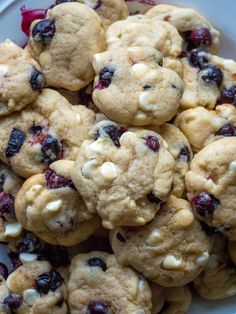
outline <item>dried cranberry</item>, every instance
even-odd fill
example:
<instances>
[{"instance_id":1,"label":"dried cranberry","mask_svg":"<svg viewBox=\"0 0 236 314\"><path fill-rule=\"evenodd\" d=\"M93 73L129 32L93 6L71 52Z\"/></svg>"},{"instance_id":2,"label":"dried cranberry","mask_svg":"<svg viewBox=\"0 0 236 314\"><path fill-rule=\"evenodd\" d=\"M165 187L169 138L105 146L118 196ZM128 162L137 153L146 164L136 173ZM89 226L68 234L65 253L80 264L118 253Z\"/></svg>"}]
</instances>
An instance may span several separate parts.
<instances>
[{"instance_id":1,"label":"dried cranberry","mask_svg":"<svg viewBox=\"0 0 236 314\"><path fill-rule=\"evenodd\" d=\"M0 280L1 282L1 277L4 277L2 278L7 279L8 275L8 270L7 266L3 263L0 262Z\"/></svg>"},{"instance_id":2,"label":"dried cranberry","mask_svg":"<svg viewBox=\"0 0 236 314\"><path fill-rule=\"evenodd\" d=\"M35 68L33 68L30 79L30 83L32 90L37 91L41 91L45 85L45 78L44 74Z\"/></svg>"},{"instance_id":3,"label":"dried cranberry","mask_svg":"<svg viewBox=\"0 0 236 314\"><path fill-rule=\"evenodd\" d=\"M116 238L120 241L124 243L126 242L126 240L122 234L121 233L117 233L116 236Z\"/></svg>"},{"instance_id":4,"label":"dried cranberry","mask_svg":"<svg viewBox=\"0 0 236 314\"><path fill-rule=\"evenodd\" d=\"M16 247L19 252L35 252L41 249L41 244L39 240L34 234L30 233L26 233L24 237L17 243Z\"/></svg>"},{"instance_id":5,"label":"dried cranberry","mask_svg":"<svg viewBox=\"0 0 236 314\"><path fill-rule=\"evenodd\" d=\"M105 272L107 268L106 263L102 260L99 258L96 257L89 259L87 263L90 267L99 267Z\"/></svg>"},{"instance_id":6,"label":"dried cranberry","mask_svg":"<svg viewBox=\"0 0 236 314\"><path fill-rule=\"evenodd\" d=\"M100 71L99 76L99 80L97 84L95 85L94 89L104 89L108 87L111 83L113 75L114 77L115 70L113 68L109 67L105 67Z\"/></svg>"},{"instance_id":7,"label":"dried cranberry","mask_svg":"<svg viewBox=\"0 0 236 314\"><path fill-rule=\"evenodd\" d=\"M19 152L24 142L26 137L24 132L19 129L15 128L13 128L13 129L10 136L5 153L5 155L7 158L12 157Z\"/></svg>"},{"instance_id":8,"label":"dried cranberry","mask_svg":"<svg viewBox=\"0 0 236 314\"><path fill-rule=\"evenodd\" d=\"M202 68L208 63L208 60L206 56L206 53L202 51L197 49L192 49L190 53L187 54L187 57L189 62L191 66L196 67L201 69Z\"/></svg>"},{"instance_id":9,"label":"dried cranberry","mask_svg":"<svg viewBox=\"0 0 236 314\"><path fill-rule=\"evenodd\" d=\"M158 197L157 198L153 192L149 192L151 193L147 194L147 198L149 202L159 204L161 201Z\"/></svg>"},{"instance_id":10,"label":"dried cranberry","mask_svg":"<svg viewBox=\"0 0 236 314\"><path fill-rule=\"evenodd\" d=\"M193 30L191 33L190 38L196 47L205 46L210 46L212 43L212 37L210 31L206 28L201 28L199 29Z\"/></svg>"},{"instance_id":11,"label":"dried cranberry","mask_svg":"<svg viewBox=\"0 0 236 314\"><path fill-rule=\"evenodd\" d=\"M45 19L41 21L37 22L33 28L32 33L32 35L33 39L37 42L48 43L53 37L56 31L55 22L52 20L49 19Z\"/></svg>"},{"instance_id":12,"label":"dried cranberry","mask_svg":"<svg viewBox=\"0 0 236 314\"><path fill-rule=\"evenodd\" d=\"M216 135L229 136L236 136L236 127L229 123L228 123L224 125L216 132Z\"/></svg>"},{"instance_id":13,"label":"dried cranberry","mask_svg":"<svg viewBox=\"0 0 236 314\"><path fill-rule=\"evenodd\" d=\"M204 82L209 83L215 83L218 87L222 84L223 78L223 74L222 70L218 67L210 64L204 67L203 67L200 73L202 72L202 76L201 77Z\"/></svg>"},{"instance_id":14,"label":"dried cranberry","mask_svg":"<svg viewBox=\"0 0 236 314\"><path fill-rule=\"evenodd\" d=\"M205 217L213 214L214 210L220 205L220 201L211 194L209 194L205 192L202 192L192 198L191 203L195 212L199 215L203 217Z\"/></svg>"},{"instance_id":15,"label":"dried cranberry","mask_svg":"<svg viewBox=\"0 0 236 314\"><path fill-rule=\"evenodd\" d=\"M220 99L220 103L224 103L233 104L235 107L236 105L236 86L234 85L227 89L225 87L221 93Z\"/></svg>"},{"instance_id":16,"label":"dried cranberry","mask_svg":"<svg viewBox=\"0 0 236 314\"><path fill-rule=\"evenodd\" d=\"M184 146L186 147L181 148L180 152L179 153L177 158L179 159L186 158L187 160L187 162L189 162L191 158L190 156L190 152L188 148L189 147Z\"/></svg>"},{"instance_id":17,"label":"dried cranberry","mask_svg":"<svg viewBox=\"0 0 236 314\"><path fill-rule=\"evenodd\" d=\"M30 33L30 26L33 21L38 19L42 19L45 18L45 9L26 9L26 7L22 5L21 10L22 21L21 26L22 30L28 37Z\"/></svg>"},{"instance_id":18,"label":"dried cranberry","mask_svg":"<svg viewBox=\"0 0 236 314\"><path fill-rule=\"evenodd\" d=\"M41 144L42 145L43 163L47 165L48 165L62 157L62 148L60 143L57 139L50 135L47 135L43 140Z\"/></svg>"},{"instance_id":19,"label":"dried cranberry","mask_svg":"<svg viewBox=\"0 0 236 314\"><path fill-rule=\"evenodd\" d=\"M107 314L111 313L111 311L109 307L105 304L101 302L97 301L91 301L88 306L88 308L89 314Z\"/></svg>"},{"instance_id":20,"label":"dried cranberry","mask_svg":"<svg viewBox=\"0 0 236 314\"><path fill-rule=\"evenodd\" d=\"M21 306L23 300L22 297L16 294L10 294L3 300L3 304L8 306L8 307L12 312L12 313L16 310Z\"/></svg>"},{"instance_id":21,"label":"dried cranberry","mask_svg":"<svg viewBox=\"0 0 236 314\"><path fill-rule=\"evenodd\" d=\"M15 220L15 206L14 204L15 200L14 196L8 193L2 192L0 194L0 216L7 221L10 221Z\"/></svg>"},{"instance_id":22,"label":"dried cranberry","mask_svg":"<svg viewBox=\"0 0 236 314\"><path fill-rule=\"evenodd\" d=\"M35 287L37 291L43 294L47 294L50 290L53 291L55 291L60 287L64 280L61 276L60 273L53 269L49 272L46 272L38 276L35 281Z\"/></svg>"},{"instance_id":23,"label":"dried cranberry","mask_svg":"<svg viewBox=\"0 0 236 314\"><path fill-rule=\"evenodd\" d=\"M145 143L149 148L150 149L155 152L159 151L160 145L158 139L154 136L149 136L145 137L145 142L147 143Z\"/></svg>"},{"instance_id":24,"label":"dried cranberry","mask_svg":"<svg viewBox=\"0 0 236 314\"><path fill-rule=\"evenodd\" d=\"M46 244L43 249L42 252L43 256L48 260L53 267L56 268L64 266L67 266L69 263L69 256L68 251L65 247L61 246L55 245Z\"/></svg>"},{"instance_id":25,"label":"dried cranberry","mask_svg":"<svg viewBox=\"0 0 236 314\"><path fill-rule=\"evenodd\" d=\"M75 187L72 181L67 179L62 176L58 175L55 171L50 168L48 168L45 173L45 176L47 184L47 188L51 189L55 189L65 187L69 187L75 190Z\"/></svg>"}]
</instances>

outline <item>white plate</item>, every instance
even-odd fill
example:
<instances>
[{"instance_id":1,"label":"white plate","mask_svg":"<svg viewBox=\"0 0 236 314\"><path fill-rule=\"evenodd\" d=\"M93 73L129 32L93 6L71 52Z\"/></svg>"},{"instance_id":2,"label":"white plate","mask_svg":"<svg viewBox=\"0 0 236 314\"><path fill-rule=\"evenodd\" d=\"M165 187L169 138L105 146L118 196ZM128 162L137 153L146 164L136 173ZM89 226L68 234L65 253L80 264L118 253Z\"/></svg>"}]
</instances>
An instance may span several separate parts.
<instances>
[{"instance_id":1,"label":"white plate","mask_svg":"<svg viewBox=\"0 0 236 314\"><path fill-rule=\"evenodd\" d=\"M155 3L168 3L195 8L205 15L221 32L222 36L222 47L219 55L229 58L234 58L236 55L236 25L235 20L236 4L236 0L206 0L202 1L196 0L173 0L165 1L156 1ZM55 1L49 0L0 0L0 42L8 38L22 46L26 41L26 37L21 30L21 19L20 8L23 4L28 8L47 8ZM194 297L194 302L188 314L236 314L236 296L222 301L204 301L197 297ZM142 11L147 9L151 6L143 3L145 1L150 3L155 2L154 0L129 0L130 12ZM2 261L6 260L4 256L4 248L0 246L0 257Z\"/></svg>"}]
</instances>

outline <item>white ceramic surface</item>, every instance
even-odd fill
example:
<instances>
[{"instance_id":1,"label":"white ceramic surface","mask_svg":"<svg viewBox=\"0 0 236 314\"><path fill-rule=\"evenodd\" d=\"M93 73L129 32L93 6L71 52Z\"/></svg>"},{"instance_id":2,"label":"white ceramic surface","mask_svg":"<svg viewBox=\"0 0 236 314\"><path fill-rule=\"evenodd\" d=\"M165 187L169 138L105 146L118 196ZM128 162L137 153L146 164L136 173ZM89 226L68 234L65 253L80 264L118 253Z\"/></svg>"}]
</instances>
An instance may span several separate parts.
<instances>
[{"instance_id":1,"label":"white ceramic surface","mask_svg":"<svg viewBox=\"0 0 236 314\"><path fill-rule=\"evenodd\" d=\"M166 0L159 1L157 0L156 3L168 3L182 6L195 8L205 15L221 32L222 36L222 47L220 53L224 57L236 59L236 24L235 20L236 4L236 0ZM20 8L23 4L28 8L47 8L55 1L49 0L0 0L0 42L8 38L21 45L22 45L26 42L26 38L21 29L21 21ZM193 304L188 314L236 314L236 296L222 301L205 301L195 296ZM128 2L131 12L142 11L148 9L151 5L144 5L142 0L129 0ZM6 262L7 260L4 247L0 245L0 260ZM145 0L148 2L155 2L152 0Z\"/></svg>"}]
</instances>

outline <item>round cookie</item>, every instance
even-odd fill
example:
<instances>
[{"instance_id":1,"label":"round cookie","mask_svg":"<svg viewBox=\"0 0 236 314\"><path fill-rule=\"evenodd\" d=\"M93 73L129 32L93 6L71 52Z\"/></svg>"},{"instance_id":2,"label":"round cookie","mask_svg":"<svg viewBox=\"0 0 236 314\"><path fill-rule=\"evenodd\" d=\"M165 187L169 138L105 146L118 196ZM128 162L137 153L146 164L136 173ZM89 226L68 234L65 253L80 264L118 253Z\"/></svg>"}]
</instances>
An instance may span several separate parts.
<instances>
[{"instance_id":1,"label":"round cookie","mask_svg":"<svg viewBox=\"0 0 236 314\"><path fill-rule=\"evenodd\" d=\"M172 157L165 147L162 138L156 133L152 131L143 129L132 129L128 130L120 127L115 123L111 121L101 121L90 131L90 139L84 141L77 156L74 168L72 172L72 179L76 187L82 196L87 206L89 211L93 212L97 211L102 218L104 228L110 229L121 225L134 226L143 225L154 218L155 214L159 208L161 202L166 201L169 195L173 181L174 169L174 161Z\"/></svg>"},{"instance_id":2,"label":"round cookie","mask_svg":"<svg viewBox=\"0 0 236 314\"><path fill-rule=\"evenodd\" d=\"M123 267L118 264L114 255L103 252L98 252L94 251L87 254L80 254L73 258L70 268L70 276L67 287L68 291L68 304L71 312L75 314L84 313L120 313L124 314L137 313L151 314L151 290L146 280L132 269L127 267Z\"/></svg>"},{"instance_id":3,"label":"round cookie","mask_svg":"<svg viewBox=\"0 0 236 314\"><path fill-rule=\"evenodd\" d=\"M178 128L171 124L167 123L159 127L153 126L155 127L149 127L162 136L165 142L166 141L168 146L167 148L169 152L175 160L175 172L174 176L172 189L171 193L177 197L181 197L185 191L185 175L189 168L190 163L192 159L193 154L192 153L191 148L186 137Z\"/></svg>"},{"instance_id":4,"label":"round cookie","mask_svg":"<svg viewBox=\"0 0 236 314\"><path fill-rule=\"evenodd\" d=\"M47 171L43 174L39 174L31 177L24 183L17 195L15 204L18 221L23 225L25 229L33 232L40 238L49 243L67 246L71 246L86 240L100 226L100 221L98 217L93 214L89 213L80 195L76 190L71 180L71 172L74 165L74 161L64 160L60 160L51 164Z\"/></svg>"},{"instance_id":5,"label":"round cookie","mask_svg":"<svg viewBox=\"0 0 236 314\"><path fill-rule=\"evenodd\" d=\"M225 239L217 237L212 251L210 255L208 263L204 271L194 280L193 285L195 289L200 296L205 299L212 300L217 300L226 298L231 296L236 295L236 276L235 265L233 265L227 253L227 245Z\"/></svg>"},{"instance_id":6,"label":"round cookie","mask_svg":"<svg viewBox=\"0 0 236 314\"><path fill-rule=\"evenodd\" d=\"M194 49L182 59L183 70L184 92L180 104L180 108L184 110L201 106L212 110L218 102L223 103L235 103L234 98L231 94L236 95L236 62L232 60L222 58L200 50Z\"/></svg>"},{"instance_id":7,"label":"round cookie","mask_svg":"<svg viewBox=\"0 0 236 314\"><path fill-rule=\"evenodd\" d=\"M9 168L4 164L0 161L0 241L9 241L12 237L16 237L20 234L22 230L22 226L18 222L16 218L15 211L15 197L18 191L21 187L23 183L23 180Z\"/></svg>"},{"instance_id":8,"label":"round cookie","mask_svg":"<svg viewBox=\"0 0 236 314\"><path fill-rule=\"evenodd\" d=\"M41 173L47 168L50 163L59 159L74 159L77 153L78 148L86 137L88 132L95 122L95 113L84 106L73 106L63 97L58 92L48 89L44 89L35 102L19 113L16 113L4 119L0 119L1 128L0 133L0 159L11 167L17 173L23 177L29 177L35 174Z\"/></svg>"},{"instance_id":9,"label":"round cookie","mask_svg":"<svg viewBox=\"0 0 236 314\"><path fill-rule=\"evenodd\" d=\"M10 313L21 314L32 314L36 313L41 314L47 313L54 314L67 314L67 306L65 302L67 297L66 289L63 278L59 272L53 269L49 263L45 261L35 261L26 263L18 268L9 275L6 281L2 280L0 284L0 312L4 314Z\"/></svg>"},{"instance_id":10,"label":"round cookie","mask_svg":"<svg viewBox=\"0 0 236 314\"><path fill-rule=\"evenodd\" d=\"M147 278L162 286L167 287L181 286L186 284L198 276L205 266L208 260L211 248L211 240L203 231L199 222L195 219L191 210L190 203L185 200L171 196L167 202L161 206L161 208L152 222L144 226L137 228L132 228L126 227L114 229L111 233L111 244L118 261L122 265L129 265L140 272Z\"/></svg>"},{"instance_id":11,"label":"round cookie","mask_svg":"<svg viewBox=\"0 0 236 314\"><path fill-rule=\"evenodd\" d=\"M236 266L236 241L229 241L228 244L228 252L231 259Z\"/></svg>"},{"instance_id":12,"label":"round cookie","mask_svg":"<svg viewBox=\"0 0 236 314\"><path fill-rule=\"evenodd\" d=\"M10 40L7 40L0 44L0 116L8 115L15 111L19 111L35 100L45 84L45 78L41 71L40 67L36 61L29 57L27 53L21 48L16 45Z\"/></svg>"},{"instance_id":13,"label":"round cookie","mask_svg":"<svg viewBox=\"0 0 236 314\"><path fill-rule=\"evenodd\" d=\"M153 48L147 47L133 47L129 48L122 48L108 51L95 55L93 65L97 75L95 79L93 95L94 104L108 117L112 120L126 125L129 124L140 126L148 125L152 124L159 125L171 119L177 111L183 90L182 81L176 72L162 67L157 63L161 63L161 56L159 52Z\"/></svg>"},{"instance_id":14,"label":"round cookie","mask_svg":"<svg viewBox=\"0 0 236 314\"><path fill-rule=\"evenodd\" d=\"M154 19L151 20L140 14L139 15L129 16L126 20L118 21L111 25L108 29L106 33L106 39L109 50L114 50L118 49L122 47L152 47L156 49L161 52L164 56L168 56L177 57L181 54L182 50L182 45L183 41L176 28L167 22Z\"/></svg>"},{"instance_id":15,"label":"round cookie","mask_svg":"<svg viewBox=\"0 0 236 314\"><path fill-rule=\"evenodd\" d=\"M223 137L236 136L236 109L233 105L227 104L217 106L214 110L210 111L202 107L198 107L191 109L186 110L180 113L177 117L175 121L175 125L184 133L192 147L193 151L198 152L205 146L211 142L219 139Z\"/></svg>"},{"instance_id":16,"label":"round cookie","mask_svg":"<svg viewBox=\"0 0 236 314\"><path fill-rule=\"evenodd\" d=\"M210 227L216 228L216 230L222 232L232 240L236 240L236 209L235 205L236 179L236 137L225 137L208 145L195 155L190 165L190 169L186 174L185 180L188 198L191 202L196 218L205 223Z\"/></svg>"},{"instance_id":17,"label":"round cookie","mask_svg":"<svg viewBox=\"0 0 236 314\"><path fill-rule=\"evenodd\" d=\"M168 22L177 28L177 29L183 37L185 41L186 48L187 50L195 48L201 47L213 53L217 53L219 49L220 45L220 34L206 18L193 9L177 7L172 5L162 4L158 4L147 11L146 16L149 18L153 18L162 20Z\"/></svg>"},{"instance_id":18,"label":"round cookie","mask_svg":"<svg viewBox=\"0 0 236 314\"><path fill-rule=\"evenodd\" d=\"M47 86L60 88L64 88L70 90L75 91L87 85L94 77L94 71L92 67L92 59L95 54L106 49L105 40L105 35L101 26L101 22L98 16L92 9L85 5L77 3L64 3L54 7L47 11L46 19L34 21L31 26L31 32L27 49L32 58L38 61L46 78Z\"/></svg>"},{"instance_id":19,"label":"round cookie","mask_svg":"<svg viewBox=\"0 0 236 314\"><path fill-rule=\"evenodd\" d=\"M152 296L152 314L159 314L157 313L166 314L183 314L187 312L191 304L192 300L192 295L190 290L188 286L176 287L164 288L158 285L151 281L150 286L151 284Z\"/></svg>"}]
</instances>

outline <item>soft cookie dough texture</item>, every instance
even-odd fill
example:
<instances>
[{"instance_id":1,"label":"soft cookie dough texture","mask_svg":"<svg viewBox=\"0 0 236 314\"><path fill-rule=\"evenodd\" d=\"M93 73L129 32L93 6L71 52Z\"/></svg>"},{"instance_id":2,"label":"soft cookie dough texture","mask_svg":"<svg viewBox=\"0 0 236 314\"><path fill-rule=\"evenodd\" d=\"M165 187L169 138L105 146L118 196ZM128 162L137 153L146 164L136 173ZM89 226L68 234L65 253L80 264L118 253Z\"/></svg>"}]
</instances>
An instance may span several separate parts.
<instances>
[{"instance_id":1,"label":"soft cookie dough texture","mask_svg":"<svg viewBox=\"0 0 236 314\"><path fill-rule=\"evenodd\" d=\"M151 293L150 288L146 280L132 269L128 267L123 267L118 264L114 255L103 252L98 252L94 251L87 254L80 254L74 257L71 263L70 270L70 276L67 287L68 289L68 302L70 309L73 314L90 313L94 313L91 310L96 303L100 303L102 304L96 308L103 308L105 313L120 313L124 314L139 313L151 314Z\"/></svg>"},{"instance_id":2,"label":"soft cookie dough texture","mask_svg":"<svg viewBox=\"0 0 236 314\"><path fill-rule=\"evenodd\" d=\"M162 286L167 287L181 286L187 284L200 274L207 263L212 245L211 240L202 229L198 221L195 219L188 201L171 196L167 202L161 206L161 208L152 222L144 226L136 228L123 227L114 229L111 233L111 245L117 257L118 262L122 265L129 265L143 274L147 278Z\"/></svg>"},{"instance_id":3,"label":"soft cookie dough texture","mask_svg":"<svg viewBox=\"0 0 236 314\"><path fill-rule=\"evenodd\" d=\"M93 212L97 211L102 218L104 227L110 229L116 226L120 226L124 225L133 226L143 225L154 218L155 214L159 208L159 203L167 199L171 189L174 173L174 161L172 156L167 150L161 137L156 133L152 131L143 129L130 129L130 131L120 128L116 123L109 121L101 121L92 129L89 140L84 141L79 151L72 174L72 180L85 201L89 211Z\"/></svg>"},{"instance_id":4,"label":"soft cookie dough texture","mask_svg":"<svg viewBox=\"0 0 236 314\"><path fill-rule=\"evenodd\" d=\"M0 44L0 116L8 115L15 111L19 111L25 107L36 99L40 91L44 87L45 81L44 75L41 72L39 64L28 55L26 51L16 45L9 39Z\"/></svg>"},{"instance_id":5,"label":"soft cookie dough texture","mask_svg":"<svg viewBox=\"0 0 236 314\"><path fill-rule=\"evenodd\" d=\"M103 53L95 55L93 63L94 68L97 75L95 79L93 95L93 99L97 107L107 116L114 121L124 124L130 124L138 126L143 126L151 124L159 125L171 119L176 114L183 91L183 86L182 81L176 72L161 66L162 58L161 54L153 48L145 47L132 47L130 48L123 48L107 51Z\"/></svg>"},{"instance_id":6,"label":"soft cookie dough texture","mask_svg":"<svg viewBox=\"0 0 236 314\"><path fill-rule=\"evenodd\" d=\"M40 39L36 32L38 20L33 22L31 26L31 33L27 49L30 55L38 61L46 78L47 86L64 88L71 90L77 90L87 85L94 77L94 71L92 65L93 55L106 49L105 40L105 35L101 25L101 21L96 12L87 6L76 2L66 3L58 5L47 11L46 20L51 20L55 28L50 34L50 38Z\"/></svg>"}]
</instances>

